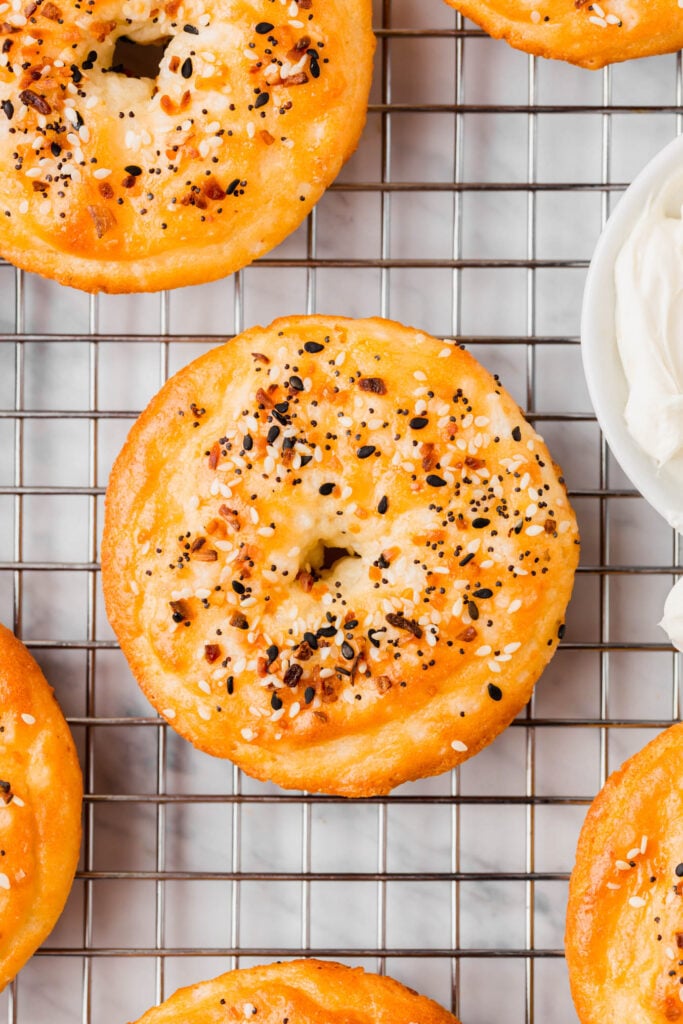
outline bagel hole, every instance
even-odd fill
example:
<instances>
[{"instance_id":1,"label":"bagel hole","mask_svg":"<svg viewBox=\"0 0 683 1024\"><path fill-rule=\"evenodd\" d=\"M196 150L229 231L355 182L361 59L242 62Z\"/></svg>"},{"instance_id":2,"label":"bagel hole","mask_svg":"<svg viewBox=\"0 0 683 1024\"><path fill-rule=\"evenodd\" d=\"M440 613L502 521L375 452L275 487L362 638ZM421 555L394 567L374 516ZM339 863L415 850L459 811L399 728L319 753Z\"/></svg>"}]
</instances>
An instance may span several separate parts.
<instances>
[{"instance_id":1,"label":"bagel hole","mask_svg":"<svg viewBox=\"0 0 683 1024\"><path fill-rule=\"evenodd\" d=\"M323 542L319 542L310 555L309 563L316 577L322 578L331 576L341 563L349 559L357 559L361 557L352 547L343 547L332 545L328 545Z\"/></svg>"},{"instance_id":2,"label":"bagel hole","mask_svg":"<svg viewBox=\"0 0 683 1024\"><path fill-rule=\"evenodd\" d=\"M155 80L158 76L161 62L172 36L163 37L148 44L140 44L125 36L120 36L116 42L112 62L112 69L124 74L128 77L140 79L145 78Z\"/></svg>"}]
</instances>

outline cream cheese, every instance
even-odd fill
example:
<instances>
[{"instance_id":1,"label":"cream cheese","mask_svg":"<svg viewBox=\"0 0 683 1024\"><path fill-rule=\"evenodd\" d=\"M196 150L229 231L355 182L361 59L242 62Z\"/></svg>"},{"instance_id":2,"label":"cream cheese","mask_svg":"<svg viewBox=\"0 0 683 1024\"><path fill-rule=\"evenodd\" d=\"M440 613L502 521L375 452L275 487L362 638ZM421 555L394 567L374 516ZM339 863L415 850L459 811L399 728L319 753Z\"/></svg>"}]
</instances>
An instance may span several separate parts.
<instances>
[{"instance_id":1,"label":"cream cheese","mask_svg":"<svg viewBox=\"0 0 683 1024\"><path fill-rule=\"evenodd\" d=\"M683 524L683 221L680 216L683 199L683 173L678 173L647 204L619 253L615 269L617 342L629 389L625 415L628 430L641 449L652 457L660 470L672 475L681 486L681 503L679 509L671 509L668 519L679 530Z\"/></svg>"},{"instance_id":2,"label":"cream cheese","mask_svg":"<svg viewBox=\"0 0 683 1024\"><path fill-rule=\"evenodd\" d=\"M683 651L683 578L681 578L669 594L665 603L663 617L659 625L668 635L673 645L679 650Z\"/></svg>"}]
</instances>

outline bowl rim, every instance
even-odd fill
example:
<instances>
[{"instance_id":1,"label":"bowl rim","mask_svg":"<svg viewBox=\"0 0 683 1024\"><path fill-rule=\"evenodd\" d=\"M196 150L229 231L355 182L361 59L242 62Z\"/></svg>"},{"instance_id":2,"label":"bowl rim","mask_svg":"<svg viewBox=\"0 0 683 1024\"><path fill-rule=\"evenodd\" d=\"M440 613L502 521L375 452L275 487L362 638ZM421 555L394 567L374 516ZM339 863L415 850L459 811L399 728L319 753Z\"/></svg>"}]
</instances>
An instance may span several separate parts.
<instances>
[{"instance_id":1,"label":"bowl rim","mask_svg":"<svg viewBox=\"0 0 683 1024\"><path fill-rule=\"evenodd\" d=\"M683 500L680 485L666 468L660 470L652 457L643 451L628 431L624 414L628 392L628 386L616 340L614 267L619 252L647 202L676 170L683 171L683 134L670 142L645 165L620 198L603 229L592 256L584 288L580 328L582 361L589 394L599 425L612 452L624 473L649 504L676 529L683 533Z\"/></svg>"}]
</instances>

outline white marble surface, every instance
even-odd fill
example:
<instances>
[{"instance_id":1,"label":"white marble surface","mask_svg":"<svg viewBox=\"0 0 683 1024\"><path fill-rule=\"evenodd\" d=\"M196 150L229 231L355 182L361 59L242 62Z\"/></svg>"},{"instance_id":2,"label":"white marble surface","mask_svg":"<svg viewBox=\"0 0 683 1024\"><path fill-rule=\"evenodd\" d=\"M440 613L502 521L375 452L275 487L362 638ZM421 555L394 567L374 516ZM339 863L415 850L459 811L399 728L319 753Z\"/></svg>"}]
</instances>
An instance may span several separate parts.
<instances>
[{"instance_id":1,"label":"white marble surface","mask_svg":"<svg viewBox=\"0 0 683 1024\"><path fill-rule=\"evenodd\" d=\"M159 759L160 729L152 723L92 726L89 762L83 724L73 726L88 770L88 819L92 841L62 920L41 954L23 970L15 990L0 995L0 1019L13 1024L124 1024L178 985L214 975L232 963L220 950L259 948L264 954L239 958L244 965L299 947L346 951L346 962L384 967L369 951L389 947L388 972L451 1006L453 991L463 1024L575 1023L561 950L566 880L585 806L601 784L601 730L567 723L606 715L629 722L670 719L674 711L674 658L657 626L671 574L605 575L585 570L578 578L564 645L539 684L530 714L544 723L528 730L518 723L458 773L404 787L387 804L277 802L278 790L236 777L231 766L199 754L169 732ZM168 296L88 297L26 275L20 312L26 332L101 333L100 344L35 342L24 345L24 408L34 410L89 410L94 377L97 387L96 454L88 418L28 418L24 426L23 483L61 490L24 497L20 558L45 567L22 573L20 631L26 641L111 641L98 587L89 619L89 522L99 531L103 501L75 491L103 485L130 421L106 413L139 410L161 383L161 345L112 342L111 333L157 334L165 311L170 334L223 334L282 314L314 310L354 315L387 314L441 335L458 330L526 408L531 383L532 410L545 415L540 426L574 493L583 536L583 565L670 567L675 557L673 534L640 499L618 495L629 486L608 457L608 479L601 481L600 442L582 378L577 337L583 267L501 268L362 268L254 268L231 279ZM378 191L330 191L314 214L315 253L322 259L389 257L406 260L499 259L586 260L601 228L601 195L595 191L541 190L463 191L459 209L452 189L388 193L383 211ZM625 183L677 131L674 114L618 113L607 126L597 113L538 113L531 165L527 114L472 112L457 120L453 111L392 113L384 158L390 181L515 183L600 182L603 132L610 133L609 180ZM616 104L673 104L676 96L676 56L617 67L607 77L548 62L534 62L500 44L474 34L465 39L461 101L471 105L525 104L533 88L537 104L599 104L606 89ZM442 36L396 36L389 43L392 102L451 105L456 97L455 15L439 0L389 0L376 5L376 22L400 29L444 29ZM70 718L88 714L89 679L95 718L150 719L152 715L117 650L96 649L90 678L87 651L45 645L34 650ZM15 500L0 492L0 619L12 623ZM371 112L361 148L342 173L342 182L379 182L382 168L382 118ZM605 758L610 769L647 740L653 728L611 728ZM0 410L14 408L16 345L0 340ZM0 488L15 483L14 421L0 418ZM0 331L15 331L15 272L1 267ZM170 371L201 352L207 343L169 341ZM426 880L340 880L334 875L379 871L430 875ZM307 255L306 225L274 254L295 259ZM524 955L485 958L470 951L524 952L530 944L539 953L527 977ZM662 645L657 649L599 651L599 641ZM228 798L237 784L246 795L275 798L234 808ZM498 877L530 870L554 876L534 883ZM160 812L153 797L160 784L177 799ZM225 874L290 874L287 879L245 877L236 888ZM158 941L168 950L162 977L151 953ZM297 876L307 864L319 877L306 888ZM594 492L606 483L616 493L601 505ZM549 339L529 349L522 339L533 332ZM381 102L381 45L373 103ZM534 792L547 801L530 810L524 796ZM456 887L446 877L454 867L467 875ZM443 954L452 948L465 954L456 961ZM473 802L448 802L455 791ZM156 887L158 867L169 879ZM97 953L84 961L84 943Z\"/></svg>"}]
</instances>

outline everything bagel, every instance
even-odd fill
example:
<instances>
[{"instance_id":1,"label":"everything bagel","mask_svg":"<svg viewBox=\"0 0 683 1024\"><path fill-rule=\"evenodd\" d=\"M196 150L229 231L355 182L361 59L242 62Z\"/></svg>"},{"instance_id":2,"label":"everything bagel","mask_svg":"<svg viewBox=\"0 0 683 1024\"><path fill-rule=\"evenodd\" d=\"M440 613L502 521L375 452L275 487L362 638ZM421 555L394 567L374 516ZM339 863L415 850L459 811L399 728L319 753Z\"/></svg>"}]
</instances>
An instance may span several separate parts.
<instances>
[{"instance_id":1,"label":"everything bagel","mask_svg":"<svg viewBox=\"0 0 683 1024\"><path fill-rule=\"evenodd\" d=\"M26 648L5 628L0 625L0 850L0 991L9 983L53 928L65 904L73 880L80 848L82 780L73 740L51 690Z\"/></svg>"},{"instance_id":2,"label":"everything bagel","mask_svg":"<svg viewBox=\"0 0 683 1024\"><path fill-rule=\"evenodd\" d=\"M683 1020L683 780L683 724L679 723L664 731L611 776L591 806L582 829L570 884L566 936L566 954L572 993L581 1024L664 1024Z\"/></svg>"},{"instance_id":3,"label":"everything bagel","mask_svg":"<svg viewBox=\"0 0 683 1024\"><path fill-rule=\"evenodd\" d=\"M213 980L199 983L179 990L161 1005L149 1010L137 1024L222 1024L253 1019L262 1024L353 1024L458 1024L457 1019L436 1003L391 979L367 973L361 969L311 959L280 963L229 972Z\"/></svg>"},{"instance_id":4,"label":"everything bagel","mask_svg":"<svg viewBox=\"0 0 683 1024\"><path fill-rule=\"evenodd\" d=\"M14 264L89 291L147 291L205 282L233 272L274 247L302 221L354 149L364 124L374 48L369 0L99 0L9 0L0 9L0 253ZM161 55L159 67L135 78L117 55L124 39L123 62L153 46Z\"/></svg>"},{"instance_id":5,"label":"everything bagel","mask_svg":"<svg viewBox=\"0 0 683 1024\"><path fill-rule=\"evenodd\" d=\"M615 62L676 51L683 46L683 21L677 0L605 0L599 3L588 0L539 0L533 3L526 0L445 0L462 14L478 24L491 36L504 39L514 47L539 56L564 60L589 69L598 69Z\"/></svg>"},{"instance_id":6,"label":"everything bagel","mask_svg":"<svg viewBox=\"0 0 683 1024\"><path fill-rule=\"evenodd\" d=\"M173 727L203 750L235 760L248 773L289 787L359 796L386 792L405 780L445 771L488 744L520 710L558 642L579 553L575 518L546 447L499 383L463 350L389 321L300 316L251 330L193 362L166 384L135 424L113 470L107 495L102 564L107 613L136 677L150 700Z\"/></svg>"}]
</instances>

